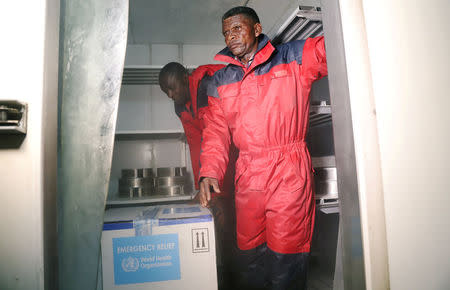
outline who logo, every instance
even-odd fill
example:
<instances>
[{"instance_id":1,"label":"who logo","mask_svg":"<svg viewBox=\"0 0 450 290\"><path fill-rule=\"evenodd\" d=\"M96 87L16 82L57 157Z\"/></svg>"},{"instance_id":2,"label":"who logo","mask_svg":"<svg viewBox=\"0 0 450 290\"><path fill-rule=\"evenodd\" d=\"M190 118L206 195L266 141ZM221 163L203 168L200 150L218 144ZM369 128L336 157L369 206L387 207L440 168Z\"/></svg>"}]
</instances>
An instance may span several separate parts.
<instances>
[{"instance_id":1,"label":"who logo","mask_svg":"<svg viewBox=\"0 0 450 290\"><path fill-rule=\"evenodd\" d=\"M122 259L122 264L121 262L122 269L126 272L134 272L138 270L139 268L139 260L136 258L130 256L130 257Z\"/></svg>"}]
</instances>

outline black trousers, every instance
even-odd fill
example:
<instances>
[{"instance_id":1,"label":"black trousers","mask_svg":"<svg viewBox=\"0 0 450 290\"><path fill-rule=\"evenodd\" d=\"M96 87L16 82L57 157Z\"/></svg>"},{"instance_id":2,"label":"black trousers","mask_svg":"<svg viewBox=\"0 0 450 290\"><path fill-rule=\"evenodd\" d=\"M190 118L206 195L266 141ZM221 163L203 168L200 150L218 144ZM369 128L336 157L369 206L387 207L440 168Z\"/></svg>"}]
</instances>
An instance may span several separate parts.
<instances>
[{"instance_id":1,"label":"black trousers","mask_svg":"<svg viewBox=\"0 0 450 290\"><path fill-rule=\"evenodd\" d=\"M302 290L306 289L307 271L309 257L309 253L285 254L277 253L268 248L266 244L263 244L251 250L238 250L237 264L239 268L238 275L238 289L243 290L265 290L269 289L274 290Z\"/></svg>"}]
</instances>

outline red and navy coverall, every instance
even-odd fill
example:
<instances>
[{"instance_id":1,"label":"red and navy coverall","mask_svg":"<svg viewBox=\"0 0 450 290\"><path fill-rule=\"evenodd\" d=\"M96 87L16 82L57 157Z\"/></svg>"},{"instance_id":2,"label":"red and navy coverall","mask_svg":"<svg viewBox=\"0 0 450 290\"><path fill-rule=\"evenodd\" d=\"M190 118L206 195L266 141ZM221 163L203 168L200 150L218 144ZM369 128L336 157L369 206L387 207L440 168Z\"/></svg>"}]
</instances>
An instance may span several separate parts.
<instances>
[{"instance_id":1,"label":"red and navy coverall","mask_svg":"<svg viewBox=\"0 0 450 290\"><path fill-rule=\"evenodd\" d=\"M204 127L201 117L208 108L208 103L206 91L206 85L216 71L224 67L222 64L210 64L200 66L189 75L189 87L191 99L184 105L179 105L175 104L175 111L182 123L189 147L195 183L195 188L199 190L198 183L198 179L202 134Z\"/></svg>"},{"instance_id":2,"label":"red and navy coverall","mask_svg":"<svg viewBox=\"0 0 450 290\"><path fill-rule=\"evenodd\" d=\"M327 74L326 57L323 37L294 41L274 47L263 33L258 39L258 49L249 68L237 61L227 47L216 55L215 59L229 63L226 67L215 73L208 89L209 101L209 111L205 116L205 128L203 134L200 177L210 177L222 180L227 166L229 145L232 140L240 152L236 165L235 186L235 197L237 221L237 240L240 250L249 250L266 243L268 248L277 253L286 254L309 252L314 220L314 197L311 158L304 142L309 118L309 96L312 83Z\"/></svg>"},{"instance_id":3,"label":"red and navy coverall","mask_svg":"<svg viewBox=\"0 0 450 290\"><path fill-rule=\"evenodd\" d=\"M214 72L226 66L222 65L210 65L201 65L191 73L189 77L189 85L191 100L185 105L179 105L175 104L175 111L182 123L189 146L193 172L195 179L195 186L198 190L198 178L201 143L202 141L202 132L204 128L203 119L203 115L209 110L208 103L207 87ZM223 182L220 183L221 191L220 195L226 198L222 200L212 209L216 219L219 211L222 216L223 225L219 220L214 221L220 225L216 228L216 233L218 260L218 264L224 265L224 271L231 271L229 268L233 267L231 259L232 252L235 247L234 218L234 211L229 203L233 201L234 191L234 170L237 152L234 146L230 152L230 160ZM214 194L215 198L219 194Z\"/></svg>"}]
</instances>

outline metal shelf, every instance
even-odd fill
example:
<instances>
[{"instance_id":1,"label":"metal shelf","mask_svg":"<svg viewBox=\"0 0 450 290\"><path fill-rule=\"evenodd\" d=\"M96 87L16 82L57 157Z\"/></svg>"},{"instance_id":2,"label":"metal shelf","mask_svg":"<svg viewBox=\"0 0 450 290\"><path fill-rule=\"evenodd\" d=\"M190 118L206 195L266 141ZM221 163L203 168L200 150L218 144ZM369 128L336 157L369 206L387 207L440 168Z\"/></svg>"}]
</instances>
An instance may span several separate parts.
<instances>
[{"instance_id":1,"label":"metal shelf","mask_svg":"<svg viewBox=\"0 0 450 290\"><path fill-rule=\"evenodd\" d=\"M122 85L159 85L159 73L163 66L159 65L142 65L138 66L125 66L123 72ZM190 72L196 68L193 66L186 66L189 72Z\"/></svg>"},{"instance_id":2,"label":"metal shelf","mask_svg":"<svg viewBox=\"0 0 450 290\"><path fill-rule=\"evenodd\" d=\"M192 200L194 196L192 195L167 196L159 195L160 196L157 195L149 197L129 198L120 198L108 200L106 202L107 207L108 206L127 205L132 205L147 204L164 202L181 201Z\"/></svg>"},{"instance_id":3,"label":"metal shelf","mask_svg":"<svg viewBox=\"0 0 450 290\"><path fill-rule=\"evenodd\" d=\"M176 138L183 139L184 137L184 131L181 129L176 129L172 130L132 130L120 131L116 131L115 136L115 140L132 140L153 139L172 139Z\"/></svg>"},{"instance_id":4,"label":"metal shelf","mask_svg":"<svg viewBox=\"0 0 450 290\"><path fill-rule=\"evenodd\" d=\"M150 85L159 83L158 78L159 72L163 66L153 66L147 65L145 66L127 66L124 68L122 82L123 85L139 85L146 84Z\"/></svg>"},{"instance_id":5,"label":"metal shelf","mask_svg":"<svg viewBox=\"0 0 450 290\"><path fill-rule=\"evenodd\" d=\"M309 37L314 37L323 35L323 30L322 19L320 10L316 7L306 6L299 6L294 12L281 26L272 41L275 45L293 40L300 40L305 39Z\"/></svg>"},{"instance_id":6,"label":"metal shelf","mask_svg":"<svg viewBox=\"0 0 450 290\"><path fill-rule=\"evenodd\" d=\"M329 156L313 157L311 159L313 167L316 168L337 167L336 166L335 156L333 155Z\"/></svg>"},{"instance_id":7,"label":"metal shelf","mask_svg":"<svg viewBox=\"0 0 450 290\"><path fill-rule=\"evenodd\" d=\"M336 163L334 154L333 156L311 157L313 167L315 170L314 179L316 191L315 197L316 203L316 207L325 213L335 213L339 212L339 198L336 171L328 171L336 168Z\"/></svg>"},{"instance_id":8,"label":"metal shelf","mask_svg":"<svg viewBox=\"0 0 450 290\"><path fill-rule=\"evenodd\" d=\"M328 122L331 122L332 119L331 114L331 105L322 104L320 105L312 105L310 106L309 121L309 125L312 127L321 125Z\"/></svg>"}]
</instances>

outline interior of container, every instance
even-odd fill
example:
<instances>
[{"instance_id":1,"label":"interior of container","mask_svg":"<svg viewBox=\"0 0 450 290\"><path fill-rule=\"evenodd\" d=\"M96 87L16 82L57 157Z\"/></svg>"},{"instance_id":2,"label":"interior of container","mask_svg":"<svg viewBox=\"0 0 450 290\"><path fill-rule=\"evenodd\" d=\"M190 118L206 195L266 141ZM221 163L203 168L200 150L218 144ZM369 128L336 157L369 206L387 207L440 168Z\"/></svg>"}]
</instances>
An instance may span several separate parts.
<instances>
[{"instance_id":1,"label":"interior of container","mask_svg":"<svg viewBox=\"0 0 450 290\"><path fill-rule=\"evenodd\" d=\"M324 34L319 1L225 1L207 1L190 1L186 3L168 1L144 1L130 0L128 42L120 98L107 207L130 206L141 204L168 203L191 199L195 193L189 150L180 121L174 111L173 102L160 90L157 77L160 68L170 61L178 61L191 70L201 64L221 63L213 60L214 55L225 46L221 32L221 16L230 7L240 5L248 5L256 10L260 18L264 32L276 44L296 39L303 39ZM339 221L339 202L336 178L316 176L316 187L321 189L316 194L316 220L312 245L308 281L308 289L333 289L334 280L343 279L335 276ZM152 168L155 172L158 167L173 167L186 166L190 183L185 189L185 197L156 198L147 196L131 202L119 196L118 183L123 169L138 168ZM328 78L324 77L312 85L310 123L307 142L317 174L327 169L336 171L333 136L333 129Z\"/></svg>"}]
</instances>

